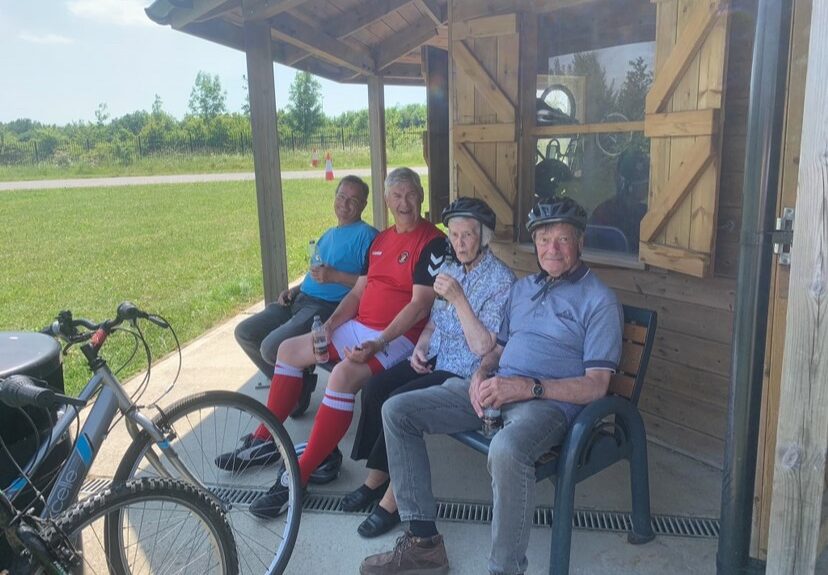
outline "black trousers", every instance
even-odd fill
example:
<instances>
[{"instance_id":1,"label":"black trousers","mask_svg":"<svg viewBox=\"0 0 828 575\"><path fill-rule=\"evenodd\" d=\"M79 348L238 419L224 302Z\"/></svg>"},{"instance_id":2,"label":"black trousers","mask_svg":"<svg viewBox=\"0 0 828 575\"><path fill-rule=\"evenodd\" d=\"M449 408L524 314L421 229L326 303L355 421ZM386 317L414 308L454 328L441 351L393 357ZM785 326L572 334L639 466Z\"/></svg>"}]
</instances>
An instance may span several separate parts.
<instances>
[{"instance_id":1,"label":"black trousers","mask_svg":"<svg viewBox=\"0 0 828 575\"><path fill-rule=\"evenodd\" d=\"M355 460L367 459L366 467L388 473L387 457L381 412L382 406L389 397L403 393L442 384L445 380L457 376L449 371L436 371L426 374L419 374L412 368L409 361L405 360L395 366L370 378L361 391L362 408L351 456ZM433 357L428 363L433 368L436 362Z\"/></svg>"}]
</instances>

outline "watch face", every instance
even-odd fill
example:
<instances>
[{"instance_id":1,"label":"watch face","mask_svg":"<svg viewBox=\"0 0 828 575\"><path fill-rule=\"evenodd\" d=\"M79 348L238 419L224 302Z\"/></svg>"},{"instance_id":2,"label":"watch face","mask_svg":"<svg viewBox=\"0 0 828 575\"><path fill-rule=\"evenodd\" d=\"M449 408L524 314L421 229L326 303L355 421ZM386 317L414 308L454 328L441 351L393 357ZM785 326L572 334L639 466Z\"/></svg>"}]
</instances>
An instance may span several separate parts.
<instances>
[{"instance_id":1,"label":"watch face","mask_svg":"<svg viewBox=\"0 0 828 575\"><path fill-rule=\"evenodd\" d=\"M536 398L542 398L544 389L542 385L539 381L535 380L535 383L532 389L533 396Z\"/></svg>"}]
</instances>

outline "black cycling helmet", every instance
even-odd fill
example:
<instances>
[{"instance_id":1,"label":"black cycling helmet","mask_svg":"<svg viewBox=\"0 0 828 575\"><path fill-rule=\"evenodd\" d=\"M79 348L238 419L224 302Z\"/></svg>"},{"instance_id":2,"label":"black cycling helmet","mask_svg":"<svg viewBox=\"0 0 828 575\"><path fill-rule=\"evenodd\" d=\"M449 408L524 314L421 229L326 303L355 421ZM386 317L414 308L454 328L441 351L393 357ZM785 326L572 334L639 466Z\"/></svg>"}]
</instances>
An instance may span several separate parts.
<instances>
[{"instance_id":1,"label":"black cycling helmet","mask_svg":"<svg viewBox=\"0 0 828 575\"><path fill-rule=\"evenodd\" d=\"M321 484L329 483L338 477L343 461L343 454L337 446L332 453L327 456L311 474L308 483ZM295 445L295 450L297 457L301 457L307 446L307 442L302 442ZM281 469L277 476L281 477Z\"/></svg>"},{"instance_id":2,"label":"black cycling helmet","mask_svg":"<svg viewBox=\"0 0 828 575\"><path fill-rule=\"evenodd\" d=\"M480 199L471 197L460 197L444 209L441 214L441 218L444 225L448 225L449 220L455 217L466 217L475 219L488 228L494 231L496 223L496 215L486 202Z\"/></svg>"},{"instance_id":3,"label":"black cycling helmet","mask_svg":"<svg viewBox=\"0 0 828 575\"><path fill-rule=\"evenodd\" d=\"M549 197L558 195L565 189L565 183L572 180L572 173L568 165L558 159L552 158L546 158L535 165L535 195L539 197Z\"/></svg>"},{"instance_id":4,"label":"black cycling helmet","mask_svg":"<svg viewBox=\"0 0 828 575\"><path fill-rule=\"evenodd\" d=\"M582 231L586 229L587 217L586 211L576 201L569 197L554 196L549 198L539 198L537 202L528 215L527 229L531 234L538 226L554 223L568 223Z\"/></svg>"}]
</instances>

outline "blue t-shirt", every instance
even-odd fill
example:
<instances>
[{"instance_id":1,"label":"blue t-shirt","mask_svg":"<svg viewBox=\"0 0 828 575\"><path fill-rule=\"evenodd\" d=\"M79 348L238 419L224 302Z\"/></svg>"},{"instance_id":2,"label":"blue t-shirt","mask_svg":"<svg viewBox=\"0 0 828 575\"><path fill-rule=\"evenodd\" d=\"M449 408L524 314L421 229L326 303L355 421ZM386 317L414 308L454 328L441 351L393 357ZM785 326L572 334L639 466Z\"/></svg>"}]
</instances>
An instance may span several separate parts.
<instances>
[{"instance_id":1,"label":"blue t-shirt","mask_svg":"<svg viewBox=\"0 0 828 575\"><path fill-rule=\"evenodd\" d=\"M502 324L497 339L504 349L499 362L498 374L557 379L584 376L586 369L606 369L614 371L620 359L622 346L623 311L613 291L604 284L583 264L570 275L554 284L546 285L547 278L538 274L524 277L513 285ZM564 402L557 402L571 422L582 406Z\"/></svg>"},{"instance_id":2,"label":"blue t-shirt","mask_svg":"<svg viewBox=\"0 0 828 575\"><path fill-rule=\"evenodd\" d=\"M324 264L343 272L359 275L363 275L367 272L368 250L373 240L379 232L373 227L360 220L353 223L328 229L317 242L317 248ZM300 291L307 295L330 302L340 302L347 294L351 288L345 285L336 283L327 283L323 284L315 281L308 272L301 285Z\"/></svg>"}]
</instances>

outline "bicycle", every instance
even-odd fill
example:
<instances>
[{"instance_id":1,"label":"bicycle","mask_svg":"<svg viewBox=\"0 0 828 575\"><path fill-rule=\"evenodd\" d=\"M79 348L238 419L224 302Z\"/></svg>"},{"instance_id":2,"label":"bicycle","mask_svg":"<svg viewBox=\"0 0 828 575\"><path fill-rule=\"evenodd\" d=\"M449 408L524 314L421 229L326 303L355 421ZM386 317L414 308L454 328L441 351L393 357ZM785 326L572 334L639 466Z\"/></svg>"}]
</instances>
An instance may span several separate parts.
<instances>
[{"instance_id":1,"label":"bicycle","mask_svg":"<svg viewBox=\"0 0 828 575\"><path fill-rule=\"evenodd\" d=\"M209 495L184 482L167 479L142 479L114 485L99 494L55 513L65 499L60 489L53 490L40 517L29 510L17 510L5 491L0 490L0 530L14 555L11 565L0 565L11 574L108 573L122 574L138 572L160 573L199 572L233 575L238 574L238 559L232 530L217 502ZM81 406L85 403L37 386L26 376L15 375L0 381L0 401L12 407L66 405ZM75 467L67 463L58 479L63 479ZM72 454L83 454L82 444L76 441ZM8 489L19 493L20 481ZM21 472L21 479L25 482L26 472Z\"/></svg>"},{"instance_id":2,"label":"bicycle","mask_svg":"<svg viewBox=\"0 0 828 575\"><path fill-rule=\"evenodd\" d=\"M151 406L159 412L153 420L144 414L134 398L130 398L98 352L109 334L116 329L131 333L144 346L149 366L151 362L150 348L136 321L141 318L176 334L164 319L147 313L125 301L118 308L116 319L96 324L85 319L73 318L70 311L61 312L52 326L44 331L73 345L83 343L82 349L93 375L78 397L86 400L100 390L96 405L88 416L86 426L91 421L98 421L97 426L106 430L120 409L132 441L115 475L114 482L140 477L174 478L188 482L209 493L220 504L232 529L238 551L241 573L282 574L295 545L301 511L301 493L297 458L290 438L277 418L261 403L241 393L213 391L182 399L168 409L159 408L156 400ZM275 479L273 471L265 468L253 469L243 466L227 471L216 467L216 458L238 440L256 431L261 426L273 440L273 447L288 480L291 494L289 508L279 522L263 524L246 512L250 503L272 485ZM52 438L60 437L70 423L63 414L52 433ZM149 370L134 395L143 394L149 379ZM134 329L126 330L116 327L127 320ZM94 453L101 443L92 443Z\"/></svg>"}]
</instances>

